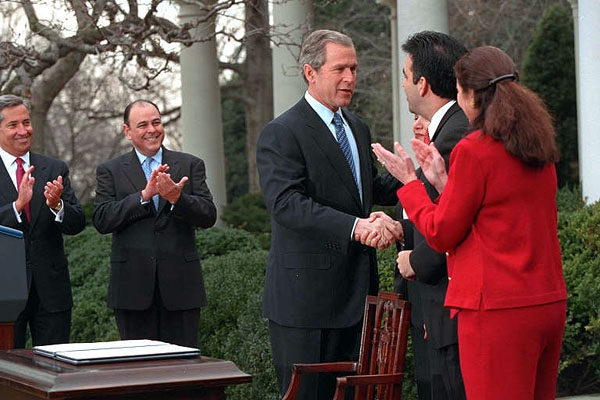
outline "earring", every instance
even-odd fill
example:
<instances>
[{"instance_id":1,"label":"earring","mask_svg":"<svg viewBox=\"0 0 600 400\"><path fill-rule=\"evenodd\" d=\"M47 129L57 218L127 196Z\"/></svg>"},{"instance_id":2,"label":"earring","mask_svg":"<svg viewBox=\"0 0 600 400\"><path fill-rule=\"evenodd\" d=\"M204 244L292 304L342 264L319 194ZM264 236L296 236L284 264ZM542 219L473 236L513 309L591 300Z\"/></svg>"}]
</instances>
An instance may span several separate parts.
<instances>
[{"instance_id":1,"label":"earring","mask_svg":"<svg viewBox=\"0 0 600 400\"><path fill-rule=\"evenodd\" d=\"M476 108L475 102L474 101L470 103L469 106L474 109L475 108Z\"/></svg>"}]
</instances>

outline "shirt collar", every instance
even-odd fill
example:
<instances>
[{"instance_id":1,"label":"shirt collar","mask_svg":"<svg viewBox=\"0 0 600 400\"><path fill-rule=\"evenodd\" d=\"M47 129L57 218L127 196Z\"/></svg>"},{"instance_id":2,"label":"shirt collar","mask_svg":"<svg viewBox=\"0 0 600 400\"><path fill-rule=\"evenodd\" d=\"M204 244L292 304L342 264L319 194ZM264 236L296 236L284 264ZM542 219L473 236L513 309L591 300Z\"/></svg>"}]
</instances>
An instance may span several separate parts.
<instances>
[{"instance_id":1,"label":"shirt collar","mask_svg":"<svg viewBox=\"0 0 600 400\"><path fill-rule=\"evenodd\" d=\"M429 136L431 140L432 139L443 117L446 113L456 102L455 100L450 100L450 101L437 110L432 117L428 129Z\"/></svg>"},{"instance_id":2,"label":"shirt collar","mask_svg":"<svg viewBox=\"0 0 600 400\"><path fill-rule=\"evenodd\" d=\"M334 112L314 98L307 90L304 97L311 107L319 116L328 127L330 127L332 123ZM338 114L342 117L342 121L346 124L346 122L341 111L341 108L338 108L336 112Z\"/></svg>"},{"instance_id":3,"label":"shirt collar","mask_svg":"<svg viewBox=\"0 0 600 400\"><path fill-rule=\"evenodd\" d=\"M154 156L147 156L141 153L134 147L135 152L139 160L140 164L144 164L143 163L147 158L151 158L159 164L159 165L162 164L162 156L163 150L162 145Z\"/></svg>"},{"instance_id":4,"label":"shirt collar","mask_svg":"<svg viewBox=\"0 0 600 400\"><path fill-rule=\"evenodd\" d=\"M18 157L11 154L7 152L1 147L0 148L0 157L1 157L7 171L9 170L9 168L15 161ZM24 162L24 166L30 166L30 152L28 151L27 153L20 157Z\"/></svg>"}]
</instances>

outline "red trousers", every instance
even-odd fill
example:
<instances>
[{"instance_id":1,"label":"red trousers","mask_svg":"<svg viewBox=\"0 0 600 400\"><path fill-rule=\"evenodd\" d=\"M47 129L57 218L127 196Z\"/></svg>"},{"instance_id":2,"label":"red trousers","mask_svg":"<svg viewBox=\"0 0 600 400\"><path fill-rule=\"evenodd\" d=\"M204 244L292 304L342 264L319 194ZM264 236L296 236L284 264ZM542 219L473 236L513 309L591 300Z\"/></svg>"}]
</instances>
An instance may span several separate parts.
<instances>
[{"instance_id":1,"label":"red trousers","mask_svg":"<svg viewBox=\"0 0 600 400\"><path fill-rule=\"evenodd\" d=\"M458 337L460 362L466 393L468 400L555 400L556 385L563 333L566 319L566 300L543 305L503 310L461 310L458 314Z\"/></svg>"}]
</instances>

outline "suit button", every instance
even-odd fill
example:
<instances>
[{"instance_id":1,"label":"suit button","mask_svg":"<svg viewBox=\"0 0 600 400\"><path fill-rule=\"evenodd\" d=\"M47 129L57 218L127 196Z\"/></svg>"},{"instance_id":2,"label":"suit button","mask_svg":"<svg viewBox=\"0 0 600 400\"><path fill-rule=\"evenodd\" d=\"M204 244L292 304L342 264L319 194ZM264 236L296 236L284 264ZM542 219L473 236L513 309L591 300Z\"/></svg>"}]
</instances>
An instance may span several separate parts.
<instances>
[{"instance_id":1,"label":"suit button","mask_svg":"<svg viewBox=\"0 0 600 400\"><path fill-rule=\"evenodd\" d=\"M449 275L448 280L450 281L452 279Z\"/></svg>"},{"instance_id":2,"label":"suit button","mask_svg":"<svg viewBox=\"0 0 600 400\"><path fill-rule=\"evenodd\" d=\"M448 252L444 253L447 255L445 256L450 256L450 253Z\"/></svg>"}]
</instances>

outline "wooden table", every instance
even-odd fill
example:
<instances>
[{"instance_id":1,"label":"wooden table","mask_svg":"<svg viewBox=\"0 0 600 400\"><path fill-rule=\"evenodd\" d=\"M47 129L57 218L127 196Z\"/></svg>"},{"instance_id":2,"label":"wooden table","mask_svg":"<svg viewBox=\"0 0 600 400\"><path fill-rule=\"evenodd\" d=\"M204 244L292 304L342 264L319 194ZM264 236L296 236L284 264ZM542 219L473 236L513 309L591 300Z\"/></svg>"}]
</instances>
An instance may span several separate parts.
<instances>
[{"instance_id":1,"label":"wooden table","mask_svg":"<svg viewBox=\"0 0 600 400\"><path fill-rule=\"evenodd\" d=\"M77 366L33 354L32 350L19 349L0 351L0 400L70 399L101 400L155 400L159 399L178 400L196 400L200 399L217 400L225 399L225 386L251 382L252 377L238 369L233 362L204 357L198 357L143 361L107 363Z\"/></svg>"}]
</instances>

